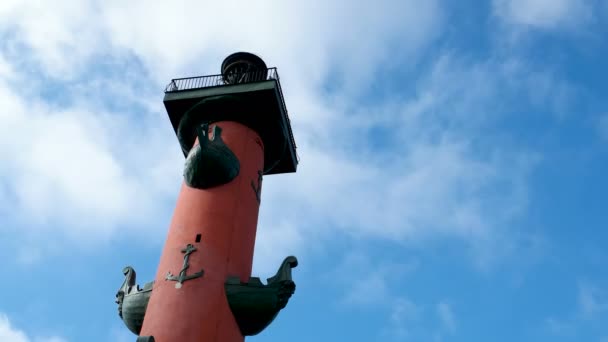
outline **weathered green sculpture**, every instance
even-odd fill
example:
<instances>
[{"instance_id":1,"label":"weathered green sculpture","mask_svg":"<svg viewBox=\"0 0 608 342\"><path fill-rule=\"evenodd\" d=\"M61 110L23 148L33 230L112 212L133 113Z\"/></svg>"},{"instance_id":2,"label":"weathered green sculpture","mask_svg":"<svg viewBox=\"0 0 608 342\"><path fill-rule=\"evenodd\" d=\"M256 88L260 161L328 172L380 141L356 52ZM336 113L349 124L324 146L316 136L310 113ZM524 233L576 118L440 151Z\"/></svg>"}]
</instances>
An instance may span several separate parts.
<instances>
[{"instance_id":1,"label":"weathered green sculpture","mask_svg":"<svg viewBox=\"0 0 608 342\"><path fill-rule=\"evenodd\" d=\"M213 133L211 137L208 137L208 129L209 125L207 123L197 126L197 132L199 144L190 151L185 162L184 175L185 182L188 186L200 189L205 189L224 184L229 182L238 176L240 167L239 160L221 138L221 128L217 124L213 128Z\"/></svg>"},{"instance_id":2,"label":"weathered green sculpture","mask_svg":"<svg viewBox=\"0 0 608 342\"><path fill-rule=\"evenodd\" d=\"M232 312L236 320L241 332L245 336L249 336L258 334L269 325L286 305L291 296L295 291L295 284L292 279L291 270L298 265L298 261L294 256L290 256L283 261L275 276L267 279L268 285L263 285L259 277L251 277L247 283L241 283L238 277L232 277L228 278L225 284L226 295Z\"/></svg>"},{"instance_id":3,"label":"weathered green sculpture","mask_svg":"<svg viewBox=\"0 0 608 342\"><path fill-rule=\"evenodd\" d=\"M125 275L125 279L122 285L116 295L116 302L118 305L118 313L129 330L137 335L140 333L143 323L146 310L153 288L154 281L145 284L143 289L140 289L138 285L136 285L136 272L132 267L128 266L123 269L123 274Z\"/></svg>"},{"instance_id":4,"label":"weathered green sculpture","mask_svg":"<svg viewBox=\"0 0 608 342\"><path fill-rule=\"evenodd\" d=\"M297 259L293 256L289 256L283 261L276 274L272 277L267 279L267 285L264 285L258 277L251 277L247 283L241 283L238 277L229 277L224 285L229 305L241 332L245 336L256 335L266 328L276 317L281 309L286 306L296 287L292 279L291 270L299 265ZM143 323L146 310L153 288L154 282L145 283L143 290L136 283L136 272L132 267L128 266L123 269L125 280L115 296L119 315L129 330L139 336ZM154 341L145 339L153 337L141 336L142 341Z\"/></svg>"}]
</instances>

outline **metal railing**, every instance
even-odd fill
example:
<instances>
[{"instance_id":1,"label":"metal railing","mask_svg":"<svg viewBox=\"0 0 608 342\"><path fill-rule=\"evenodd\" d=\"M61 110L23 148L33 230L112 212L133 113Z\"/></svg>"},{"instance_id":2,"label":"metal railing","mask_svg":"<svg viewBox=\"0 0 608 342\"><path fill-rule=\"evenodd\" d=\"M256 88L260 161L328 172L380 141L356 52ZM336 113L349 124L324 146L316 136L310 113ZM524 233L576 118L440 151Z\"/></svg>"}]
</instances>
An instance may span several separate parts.
<instances>
[{"instance_id":1,"label":"metal railing","mask_svg":"<svg viewBox=\"0 0 608 342\"><path fill-rule=\"evenodd\" d=\"M297 148L291 127L291 125L279 79L279 76L276 67L272 67L265 70L246 71L240 72L234 72L227 74L223 74L202 76L182 78L173 79L165 88L165 93L169 93L206 88L226 86L237 84L250 83L272 80L276 81L278 91L282 108L286 114L287 124L287 129L291 142L295 148ZM299 162L299 157L296 151L296 157Z\"/></svg>"},{"instance_id":2,"label":"metal railing","mask_svg":"<svg viewBox=\"0 0 608 342\"><path fill-rule=\"evenodd\" d=\"M228 74L224 74L201 76L174 79L169 83L165 89L165 93L167 93L204 88L224 86L238 84L258 82L269 80L279 80L278 72L276 68L269 68L266 70L261 70L238 72L233 72Z\"/></svg>"},{"instance_id":3,"label":"metal railing","mask_svg":"<svg viewBox=\"0 0 608 342\"><path fill-rule=\"evenodd\" d=\"M291 124L283 94L282 89L280 85L279 77L275 70L277 86L278 91L281 103L282 106L286 114L287 123L287 129L289 136L290 140L294 147L294 149L297 149L297 148L291 127ZM296 157L298 163L299 161L299 157L296 150Z\"/></svg>"}]
</instances>

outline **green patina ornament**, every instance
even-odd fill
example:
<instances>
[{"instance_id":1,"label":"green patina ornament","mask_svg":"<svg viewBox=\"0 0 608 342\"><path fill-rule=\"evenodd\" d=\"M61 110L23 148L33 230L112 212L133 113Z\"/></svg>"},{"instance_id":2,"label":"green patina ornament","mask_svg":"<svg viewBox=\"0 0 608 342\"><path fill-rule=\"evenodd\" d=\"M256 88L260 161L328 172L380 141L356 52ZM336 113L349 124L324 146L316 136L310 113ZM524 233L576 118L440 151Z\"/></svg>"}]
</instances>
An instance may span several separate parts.
<instances>
[{"instance_id":1,"label":"green patina ornament","mask_svg":"<svg viewBox=\"0 0 608 342\"><path fill-rule=\"evenodd\" d=\"M264 285L258 277L251 277L248 282L242 283L238 277L229 277L225 284L225 289L229 305L241 332L245 336L250 336L258 334L270 324L278 314L280 310L286 306L291 296L295 291L295 284L292 279L291 270L297 266L298 262L295 257L291 256L285 259L279 268L275 276L268 278L268 284Z\"/></svg>"},{"instance_id":2,"label":"green patina ornament","mask_svg":"<svg viewBox=\"0 0 608 342\"><path fill-rule=\"evenodd\" d=\"M119 315L129 330L138 336L142 327L145 314L152 291L154 282L150 282L145 284L143 289L140 289L138 285L136 285L136 272L132 267L128 266L123 269L123 274L125 275L125 279L122 285L116 295L116 302L118 305L118 311Z\"/></svg>"},{"instance_id":3,"label":"green patina ornament","mask_svg":"<svg viewBox=\"0 0 608 342\"><path fill-rule=\"evenodd\" d=\"M191 244L188 244L185 248L180 251L185 254L184 259L183 266L178 276L174 276L169 271L166 276L165 280L170 281L175 281L177 282L175 286L177 289L181 288L185 281L195 279L203 276L205 270L188 275L186 273L189 266L189 256L198 249Z\"/></svg>"},{"instance_id":4,"label":"green patina ornament","mask_svg":"<svg viewBox=\"0 0 608 342\"><path fill-rule=\"evenodd\" d=\"M155 340L153 336L141 336L137 338L136 342L155 342Z\"/></svg>"},{"instance_id":5,"label":"green patina ornament","mask_svg":"<svg viewBox=\"0 0 608 342\"><path fill-rule=\"evenodd\" d=\"M199 144L190 150L185 163L184 174L184 180L188 186L199 189L206 189L228 183L238 176L240 169L240 164L238 159L230 149L223 141L221 137L222 128L217 125L213 126L213 132L212 137L208 137L208 129L209 125L206 123L198 126L197 129Z\"/></svg>"}]
</instances>

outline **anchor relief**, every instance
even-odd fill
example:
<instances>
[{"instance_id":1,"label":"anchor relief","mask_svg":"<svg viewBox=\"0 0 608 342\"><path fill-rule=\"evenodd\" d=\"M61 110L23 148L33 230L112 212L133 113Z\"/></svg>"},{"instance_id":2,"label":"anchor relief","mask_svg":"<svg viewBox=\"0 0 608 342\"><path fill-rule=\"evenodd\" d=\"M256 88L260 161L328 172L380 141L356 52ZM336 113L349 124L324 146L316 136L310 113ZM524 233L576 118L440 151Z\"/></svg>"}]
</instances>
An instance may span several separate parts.
<instances>
[{"instance_id":1,"label":"anchor relief","mask_svg":"<svg viewBox=\"0 0 608 342\"><path fill-rule=\"evenodd\" d=\"M188 280L195 279L203 276L205 270L202 270L193 274L189 275L186 274L187 270L189 267L189 256L198 249L191 244L188 244L185 248L180 251L183 253L185 253L184 258L183 266L178 276L172 275L170 271L167 274L165 280L170 281L175 281L177 282L175 286L177 289L181 288L184 282Z\"/></svg>"}]
</instances>

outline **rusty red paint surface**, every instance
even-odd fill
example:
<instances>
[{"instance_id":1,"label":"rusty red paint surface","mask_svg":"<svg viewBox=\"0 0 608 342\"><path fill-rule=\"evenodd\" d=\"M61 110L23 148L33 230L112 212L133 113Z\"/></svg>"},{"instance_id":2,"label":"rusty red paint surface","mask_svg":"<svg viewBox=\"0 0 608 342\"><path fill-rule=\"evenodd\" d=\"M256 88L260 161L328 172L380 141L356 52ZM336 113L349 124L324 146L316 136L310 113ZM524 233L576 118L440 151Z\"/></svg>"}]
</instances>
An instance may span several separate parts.
<instances>
[{"instance_id":1,"label":"rusty red paint surface","mask_svg":"<svg viewBox=\"0 0 608 342\"><path fill-rule=\"evenodd\" d=\"M251 274L252 263L258 217L259 204L251 184L252 180L258 187L258 171L262 170L264 163L263 145L257 133L244 125L234 122L217 122L222 129L222 138L240 161L240 174L230 183L205 190L190 188L183 183L157 271L154 288L146 313L141 336L154 336L157 342L240 342L244 341L228 305L224 290L224 282L228 276L237 276L243 281L247 281ZM178 274L184 265L184 254L180 251L191 243L198 249L189 256L188 274L204 270L203 277L186 281L181 288L177 289L174 282L165 280L167 273ZM201 234L201 242L196 242L196 235Z\"/></svg>"}]
</instances>

